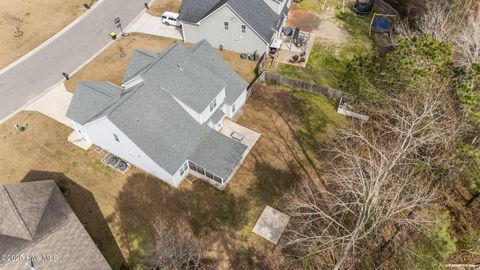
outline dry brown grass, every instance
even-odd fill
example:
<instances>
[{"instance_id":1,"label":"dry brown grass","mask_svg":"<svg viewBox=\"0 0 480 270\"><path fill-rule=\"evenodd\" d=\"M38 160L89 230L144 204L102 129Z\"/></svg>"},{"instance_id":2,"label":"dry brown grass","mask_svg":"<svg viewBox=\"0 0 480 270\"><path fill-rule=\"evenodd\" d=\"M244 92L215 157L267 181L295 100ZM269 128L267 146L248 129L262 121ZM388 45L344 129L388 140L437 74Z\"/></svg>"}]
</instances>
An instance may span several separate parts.
<instances>
[{"instance_id":1,"label":"dry brown grass","mask_svg":"<svg viewBox=\"0 0 480 270\"><path fill-rule=\"evenodd\" d=\"M85 66L71 77L70 80L65 82L66 90L73 92L78 82L82 80L110 81L115 84L120 85L122 82L123 76L130 61L133 49L140 49L154 51L161 51L174 44L177 40L161 37L137 33L133 33L126 37L123 37L113 43L103 51ZM122 50L125 54L122 58Z\"/></svg>"},{"instance_id":2,"label":"dry brown grass","mask_svg":"<svg viewBox=\"0 0 480 270\"><path fill-rule=\"evenodd\" d=\"M173 39L162 37L138 33L133 33L126 37L121 38L103 51L84 67L70 78L70 80L64 83L68 91L73 92L78 82L82 80L86 80L109 81L117 85L121 84L125 72L131 57L133 49L141 49L159 52L179 41ZM233 69L245 79L249 82L255 78L254 70L256 63L251 61L242 61L238 53L223 51L220 53ZM122 58L122 50L126 54Z\"/></svg>"},{"instance_id":3,"label":"dry brown grass","mask_svg":"<svg viewBox=\"0 0 480 270\"><path fill-rule=\"evenodd\" d=\"M180 9L181 5L181 0L156 0L151 6L148 11L148 13L154 16L160 16L166 11L174 12L178 13Z\"/></svg>"},{"instance_id":4,"label":"dry brown grass","mask_svg":"<svg viewBox=\"0 0 480 270\"><path fill-rule=\"evenodd\" d=\"M38 46L63 28L83 13L82 8L84 3L89 1L81 0L71 0L67 1L57 0L39 1L11 0L0 1L0 35L3 39L0 43L0 68L4 67L26 54L33 49ZM8 17L15 17L22 21L20 30L24 33L21 37L14 37L15 28L8 22Z\"/></svg>"},{"instance_id":5,"label":"dry brown grass","mask_svg":"<svg viewBox=\"0 0 480 270\"><path fill-rule=\"evenodd\" d=\"M298 140L297 133L301 121L291 105L292 92L272 86L264 85L255 92L249 100L238 122L243 125L263 134L223 193L200 180L190 183L185 181L179 189L174 189L135 168L122 175L101 164L100 160L104 154L97 154L92 149L86 152L66 141L71 129L37 113L21 112L0 126L0 184L17 182L23 179L34 180L53 178L67 191L67 198L82 222L87 224L87 229L109 261L116 267L122 263L120 250L126 260L133 264L145 254L143 249L148 243L151 232L151 220L157 216L172 225L180 223L195 231L199 231L198 240L208 243L209 255L220 261L219 269L244 268L254 268L266 264L275 269L284 262L277 258L278 250L272 251L274 247L251 232L256 220L266 204L282 209L280 195L291 189L303 177L317 178L314 149L305 149ZM255 256L264 262L245 266L245 257L250 256L247 247L255 247ZM14 124L28 125L26 132L15 131ZM334 130L330 127L325 132L329 134ZM333 106L324 110L334 111Z\"/></svg>"}]
</instances>

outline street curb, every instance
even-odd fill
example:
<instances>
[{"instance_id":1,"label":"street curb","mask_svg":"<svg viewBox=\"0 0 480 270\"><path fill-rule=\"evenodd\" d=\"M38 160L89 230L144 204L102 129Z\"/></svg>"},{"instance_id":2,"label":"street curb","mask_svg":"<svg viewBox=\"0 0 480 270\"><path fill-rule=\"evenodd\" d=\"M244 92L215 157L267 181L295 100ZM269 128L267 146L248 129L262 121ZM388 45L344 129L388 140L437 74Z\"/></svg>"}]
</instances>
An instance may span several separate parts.
<instances>
[{"instance_id":1,"label":"street curb","mask_svg":"<svg viewBox=\"0 0 480 270\"><path fill-rule=\"evenodd\" d=\"M68 25L54 35L52 36L29 52L18 59L14 62L8 65L0 70L0 75L1 75L11 69L25 60L48 45L64 33L72 28L77 24L83 19L91 13L100 5L105 1L103 0L98 0L91 8L87 10L81 15L73 21Z\"/></svg>"},{"instance_id":2,"label":"street curb","mask_svg":"<svg viewBox=\"0 0 480 270\"><path fill-rule=\"evenodd\" d=\"M22 107L0 120L0 125L6 121L32 104L44 96L56 87L60 83L64 83L65 79L62 79L51 86L37 96L26 102ZM71 28L77 23L76 20L70 24L48 40L33 50L28 54L21 58L16 61L19 63L12 63L11 65L18 64L30 56L34 53L47 45L51 42L56 38ZM70 76L73 75L85 66L90 62L108 47L115 41L111 39L107 44L95 53L94 55L84 62L71 72L69 74ZM146 12L145 9L137 15L127 26L125 29L126 30L142 16ZM95 6L95 7L102 3L105 0L99 0ZM87 14L87 12L80 16L77 20L78 20ZM3 69L0 71L0 75L6 71L8 71ZM156 0L150 0L149 5L150 5ZM5 68L13 68L9 65Z\"/></svg>"}]
</instances>

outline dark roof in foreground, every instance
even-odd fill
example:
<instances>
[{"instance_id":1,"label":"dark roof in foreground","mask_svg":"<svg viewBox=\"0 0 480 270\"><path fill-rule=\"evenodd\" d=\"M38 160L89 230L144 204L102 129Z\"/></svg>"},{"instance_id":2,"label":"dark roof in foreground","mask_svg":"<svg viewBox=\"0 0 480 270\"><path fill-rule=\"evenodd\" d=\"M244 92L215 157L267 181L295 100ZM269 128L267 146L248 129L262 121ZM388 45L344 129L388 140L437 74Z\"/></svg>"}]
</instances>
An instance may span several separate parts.
<instances>
[{"instance_id":1,"label":"dark roof in foreground","mask_svg":"<svg viewBox=\"0 0 480 270\"><path fill-rule=\"evenodd\" d=\"M201 143L211 142L210 148L217 150L215 155L209 157L210 161L205 169L210 170L218 176L225 179L228 175L225 170L231 170L238 164L233 162L240 158L233 159L229 157L230 151L234 149L233 153L242 153L246 150L246 146L230 138L220 134L205 124L200 124L193 118L176 102L176 98L194 109L201 105L202 109L207 108L210 101L225 87L227 103L232 104L245 89L248 84L231 69L206 41L201 41L189 49L185 48L178 43L160 53L144 52L134 53L130 64L127 73L135 74L132 78L139 76L145 81L127 90L113 103L107 108L99 112L88 112L96 117L82 123L77 121L85 119L83 110L90 110L93 108L84 104L95 103L92 99L96 98L99 94L83 93L97 90L82 86L83 82L78 86L75 92L67 114L70 119L81 124L85 124L102 116L106 116L112 122L132 141L155 162L172 175L178 170L185 160L189 160L193 157L201 156L198 152L206 149ZM145 62L145 53L152 58L151 63L142 67ZM221 140L212 140L217 134L226 138ZM220 166L223 170L212 171ZM85 82L89 85L96 85L91 82ZM178 62L181 68L177 67Z\"/></svg>"},{"instance_id":2,"label":"dark roof in foreground","mask_svg":"<svg viewBox=\"0 0 480 270\"><path fill-rule=\"evenodd\" d=\"M73 212L53 180L21 183L0 186L0 254L27 254L36 256L41 255L57 255L59 260L39 260L34 262L34 266L38 269L61 270L67 269L72 270L96 270L111 269L83 226ZM0 269L17 270L29 269L25 261L0 261Z\"/></svg>"},{"instance_id":3,"label":"dark roof in foreground","mask_svg":"<svg viewBox=\"0 0 480 270\"><path fill-rule=\"evenodd\" d=\"M274 33L280 29L282 21L284 17L277 14L262 0L183 0L182 3L179 18L181 22L197 23L220 7L226 4L230 6L246 23L252 27L265 42L270 42L271 39Z\"/></svg>"}]
</instances>

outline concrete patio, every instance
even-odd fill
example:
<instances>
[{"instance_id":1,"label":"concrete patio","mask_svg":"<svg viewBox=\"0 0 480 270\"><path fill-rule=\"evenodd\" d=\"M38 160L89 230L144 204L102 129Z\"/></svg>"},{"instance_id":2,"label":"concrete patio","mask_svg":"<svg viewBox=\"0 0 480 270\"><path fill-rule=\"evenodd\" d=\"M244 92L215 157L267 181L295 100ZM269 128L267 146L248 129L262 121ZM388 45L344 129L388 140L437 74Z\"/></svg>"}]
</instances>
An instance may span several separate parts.
<instances>
[{"instance_id":1,"label":"concrete patio","mask_svg":"<svg viewBox=\"0 0 480 270\"><path fill-rule=\"evenodd\" d=\"M291 217L267 205L259 218L252 231L260 236L276 245L281 237Z\"/></svg>"},{"instance_id":2,"label":"concrete patio","mask_svg":"<svg viewBox=\"0 0 480 270\"><path fill-rule=\"evenodd\" d=\"M247 148L243 155L241 160L238 164L236 168L233 170L228 179L225 180L225 187L235 174L241 165L246 156L247 156L255 144L258 140L260 138L261 134L240 125L236 123L229 119L225 118L223 123L223 127L221 128L220 132L226 136L230 137L239 141L243 144L247 146ZM240 141L238 135L241 135L241 139Z\"/></svg>"},{"instance_id":3,"label":"concrete patio","mask_svg":"<svg viewBox=\"0 0 480 270\"><path fill-rule=\"evenodd\" d=\"M290 37L282 36L282 43L280 49L277 53L275 59L275 63L281 63L288 64L301 67L306 67L307 61L308 63L308 58L313 47L315 39L315 37L313 34L306 32L301 32L300 36L302 36L306 39L306 43L304 46L300 47L295 46L293 42ZM288 61L295 55L299 55L304 52L305 54L305 61L300 63L292 63Z\"/></svg>"}]
</instances>

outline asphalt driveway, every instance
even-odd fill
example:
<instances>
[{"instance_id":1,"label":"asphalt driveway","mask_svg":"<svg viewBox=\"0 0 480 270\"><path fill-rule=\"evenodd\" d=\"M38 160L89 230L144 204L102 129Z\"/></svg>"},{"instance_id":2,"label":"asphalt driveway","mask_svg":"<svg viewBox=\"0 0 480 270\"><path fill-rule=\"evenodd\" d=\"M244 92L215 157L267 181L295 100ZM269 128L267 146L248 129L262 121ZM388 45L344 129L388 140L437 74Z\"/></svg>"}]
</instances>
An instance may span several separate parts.
<instances>
[{"instance_id":1,"label":"asphalt driveway","mask_svg":"<svg viewBox=\"0 0 480 270\"><path fill-rule=\"evenodd\" d=\"M111 42L109 35L111 31L119 32L114 23L114 18L119 17L124 27L133 21L144 9L144 1L134 0L103 0L85 17L50 43L23 61L4 72L0 70L0 123L7 117L21 109L48 89L63 79L62 72L72 73L86 63Z\"/></svg>"}]
</instances>

